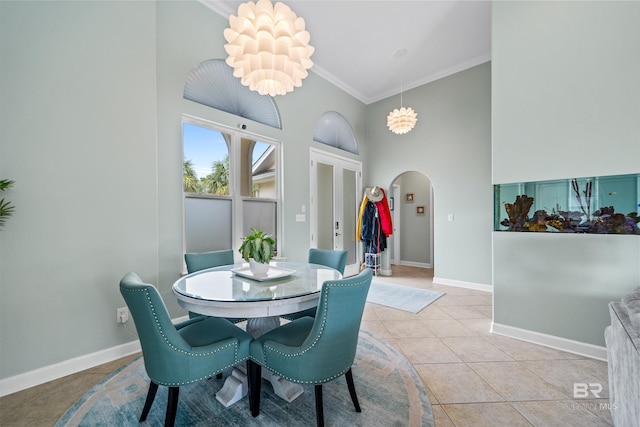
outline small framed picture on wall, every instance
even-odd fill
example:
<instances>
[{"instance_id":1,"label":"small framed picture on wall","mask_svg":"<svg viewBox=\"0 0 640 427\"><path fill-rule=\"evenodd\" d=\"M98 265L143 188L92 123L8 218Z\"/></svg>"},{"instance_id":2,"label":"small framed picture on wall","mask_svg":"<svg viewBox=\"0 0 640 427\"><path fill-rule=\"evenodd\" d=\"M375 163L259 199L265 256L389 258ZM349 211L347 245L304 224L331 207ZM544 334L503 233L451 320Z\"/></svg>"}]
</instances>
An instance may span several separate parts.
<instances>
[{"instance_id":1,"label":"small framed picture on wall","mask_svg":"<svg viewBox=\"0 0 640 427\"><path fill-rule=\"evenodd\" d=\"M416 209L416 214L419 215L425 215L425 206L417 206Z\"/></svg>"},{"instance_id":2,"label":"small framed picture on wall","mask_svg":"<svg viewBox=\"0 0 640 427\"><path fill-rule=\"evenodd\" d=\"M414 200L414 193L406 193L405 200L407 202L413 202Z\"/></svg>"}]
</instances>

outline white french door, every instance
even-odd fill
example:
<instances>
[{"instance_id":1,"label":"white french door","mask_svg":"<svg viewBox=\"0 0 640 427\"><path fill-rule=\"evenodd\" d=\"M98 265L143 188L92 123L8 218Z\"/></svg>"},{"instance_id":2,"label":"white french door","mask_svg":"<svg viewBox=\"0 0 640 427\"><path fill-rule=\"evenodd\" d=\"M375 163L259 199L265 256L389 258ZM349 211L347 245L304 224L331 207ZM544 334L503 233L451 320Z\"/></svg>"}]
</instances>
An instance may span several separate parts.
<instances>
[{"instance_id":1,"label":"white french door","mask_svg":"<svg viewBox=\"0 0 640 427\"><path fill-rule=\"evenodd\" d=\"M310 153L310 177L311 189L310 212L310 237L311 247L315 248L335 250L346 250L348 254L345 276L358 274L361 256L360 246L356 240L357 217L359 210L360 195L362 191L362 163L346 158L311 148Z\"/></svg>"}]
</instances>

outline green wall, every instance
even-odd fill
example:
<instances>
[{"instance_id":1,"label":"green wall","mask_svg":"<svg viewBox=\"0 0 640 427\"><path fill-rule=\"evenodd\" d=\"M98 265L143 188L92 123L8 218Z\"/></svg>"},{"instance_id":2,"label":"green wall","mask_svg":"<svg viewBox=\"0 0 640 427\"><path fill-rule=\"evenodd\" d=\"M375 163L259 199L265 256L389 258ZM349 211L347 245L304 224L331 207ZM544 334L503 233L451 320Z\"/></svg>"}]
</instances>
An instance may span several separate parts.
<instances>
[{"instance_id":1,"label":"green wall","mask_svg":"<svg viewBox=\"0 0 640 427\"><path fill-rule=\"evenodd\" d=\"M117 288L119 278L133 269L152 282L157 280L158 260L158 201L156 149L156 103L155 4L150 2L19 2L1 1L0 6L0 176L16 181L14 188L5 195L15 206L15 212L0 233L0 379L110 347L131 340L132 336L114 320L115 308L125 306Z\"/></svg>"},{"instance_id":2,"label":"green wall","mask_svg":"<svg viewBox=\"0 0 640 427\"><path fill-rule=\"evenodd\" d=\"M640 58L637 54L640 37L640 2L493 2L492 91L493 137L492 145L493 183L502 183L623 174L640 172L640 78ZM636 236L570 235L523 233L493 233L494 291L494 320L496 324L597 346L604 346L604 328L610 323L606 303L620 298L640 283L640 239Z\"/></svg>"}]
</instances>

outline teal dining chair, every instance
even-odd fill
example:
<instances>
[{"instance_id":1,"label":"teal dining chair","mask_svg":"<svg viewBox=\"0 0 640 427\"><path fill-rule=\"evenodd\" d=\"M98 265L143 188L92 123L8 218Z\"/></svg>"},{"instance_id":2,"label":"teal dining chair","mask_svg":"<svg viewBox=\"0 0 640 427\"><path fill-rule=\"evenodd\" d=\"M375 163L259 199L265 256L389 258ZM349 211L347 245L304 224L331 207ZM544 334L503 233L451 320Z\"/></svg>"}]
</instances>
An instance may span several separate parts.
<instances>
[{"instance_id":1,"label":"teal dining chair","mask_svg":"<svg viewBox=\"0 0 640 427\"><path fill-rule=\"evenodd\" d=\"M348 252L340 250L330 250L311 248L308 253L308 262L310 263L322 265L336 269L342 274L344 274ZM316 313L316 306L299 312L282 315L281 317L288 320L294 320L299 318L308 316L311 317L315 317Z\"/></svg>"},{"instance_id":2,"label":"teal dining chair","mask_svg":"<svg viewBox=\"0 0 640 427\"><path fill-rule=\"evenodd\" d=\"M234 264L234 257L232 248L223 250L204 252L193 252L184 254L185 263L189 274L195 272L206 269L221 266ZM226 318L233 323L238 323L247 319L245 318ZM201 314L190 312L188 314L190 318L201 316Z\"/></svg>"},{"instance_id":3,"label":"teal dining chair","mask_svg":"<svg viewBox=\"0 0 640 427\"><path fill-rule=\"evenodd\" d=\"M253 337L225 319L201 316L174 325L159 293L153 285L144 283L136 273L129 272L120 280L120 291L128 307L134 321L141 345L145 369L151 381L141 417L140 422L145 421L156 395L159 385L168 386L169 390L165 421L165 427L173 426L176 418L179 394L179 387L207 379L249 358L249 344Z\"/></svg>"},{"instance_id":4,"label":"teal dining chair","mask_svg":"<svg viewBox=\"0 0 640 427\"><path fill-rule=\"evenodd\" d=\"M234 257L232 248L223 250L204 252L197 252L185 253L184 257L188 273L191 273L205 269L225 265L234 264Z\"/></svg>"},{"instance_id":5,"label":"teal dining chair","mask_svg":"<svg viewBox=\"0 0 640 427\"><path fill-rule=\"evenodd\" d=\"M316 317L303 317L278 327L253 340L250 345L250 359L248 365L250 409L253 417L259 416L262 367L294 383L314 385L317 426L324 426L322 385L345 374L350 395L356 411L361 412L353 380L352 367L355 357L360 326L368 292L372 278L372 269L366 269L358 275L351 278L327 281L323 284Z\"/></svg>"}]
</instances>

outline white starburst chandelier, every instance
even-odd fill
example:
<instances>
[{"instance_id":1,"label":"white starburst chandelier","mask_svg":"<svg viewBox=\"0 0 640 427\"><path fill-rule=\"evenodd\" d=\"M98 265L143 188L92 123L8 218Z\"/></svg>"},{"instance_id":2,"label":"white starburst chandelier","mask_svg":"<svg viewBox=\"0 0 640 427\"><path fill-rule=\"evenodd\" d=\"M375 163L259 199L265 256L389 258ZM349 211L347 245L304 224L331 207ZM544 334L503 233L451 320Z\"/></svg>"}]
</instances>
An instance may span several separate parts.
<instances>
[{"instance_id":1,"label":"white starburst chandelier","mask_svg":"<svg viewBox=\"0 0 640 427\"><path fill-rule=\"evenodd\" d=\"M234 68L233 75L241 79L242 84L263 95L283 95L302 85L302 80L308 76L307 70L314 65L310 58L314 51L313 47L309 45L310 35L305 29L304 19L298 16L285 4L278 2L274 6L270 0L260 0L256 3L250 2L242 3L238 9L238 16L229 16L230 27L224 30L224 36L227 41L225 48L228 55L226 63Z\"/></svg>"},{"instance_id":2,"label":"white starburst chandelier","mask_svg":"<svg viewBox=\"0 0 640 427\"><path fill-rule=\"evenodd\" d=\"M417 121L417 113L410 107L404 107L403 104L402 77L401 79L401 108L397 109L397 108L390 112L387 117L387 125L390 131L396 134L404 134L410 131L414 128ZM406 49L399 49L394 56L396 57L400 57L405 55L407 51Z\"/></svg>"},{"instance_id":3,"label":"white starburst chandelier","mask_svg":"<svg viewBox=\"0 0 640 427\"><path fill-rule=\"evenodd\" d=\"M405 134L413 129L417 121L417 113L410 107L402 107L399 109L395 109L391 112L389 114L387 118L387 125L390 131L397 134Z\"/></svg>"}]
</instances>

